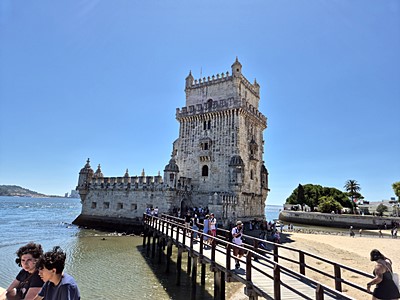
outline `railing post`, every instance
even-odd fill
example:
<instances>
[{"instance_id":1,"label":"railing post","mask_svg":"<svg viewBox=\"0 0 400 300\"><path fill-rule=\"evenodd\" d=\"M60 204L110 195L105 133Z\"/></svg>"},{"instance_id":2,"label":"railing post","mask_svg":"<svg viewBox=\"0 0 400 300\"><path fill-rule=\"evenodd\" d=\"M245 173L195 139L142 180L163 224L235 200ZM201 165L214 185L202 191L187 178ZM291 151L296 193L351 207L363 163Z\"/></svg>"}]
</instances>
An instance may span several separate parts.
<instances>
[{"instance_id":1,"label":"railing post","mask_svg":"<svg viewBox=\"0 0 400 300\"><path fill-rule=\"evenodd\" d=\"M277 264L278 262L278 248L277 244L274 244L273 253L274 251L274 260Z\"/></svg>"},{"instance_id":2,"label":"railing post","mask_svg":"<svg viewBox=\"0 0 400 300\"><path fill-rule=\"evenodd\" d=\"M212 245L211 254L211 259L214 263L215 261L215 254L216 248L215 250L216 246L216 241L217 240L213 239L212 243L211 247Z\"/></svg>"},{"instance_id":3,"label":"railing post","mask_svg":"<svg viewBox=\"0 0 400 300\"><path fill-rule=\"evenodd\" d=\"M147 247L146 251L146 255L149 256L150 252L150 248L151 236L153 233L152 231L149 231L147 237L147 244L146 248Z\"/></svg>"},{"instance_id":4,"label":"railing post","mask_svg":"<svg viewBox=\"0 0 400 300\"><path fill-rule=\"evenodd\" d=\"M258 241L254 239L253 242L253 246L254 250L256 253L260 253L258 249ZM254 261L258 261L258 256L254 256Z\"/></svg>"},{"instance_id":5,"label":"railing post","mask_svg":"<svg viewBox=\"0 0 400 300\"><path fill-rule=\"evenodd\" d=\"M191 282L191 295L190 299L193 300L197 299L196 298L196 289L197 283L196 285L197 277L197 257L193 257L192 262Z\"/></svg>"},{"instance_id":6,"label":"railing post","mask_svg":"<svg viewBox=\"0 0 400 300\"><path fill-rule=\"evenodd\" d=\"M323 288L319 283L316 288L316 300L323 300L324 298L324 290Z\"/></svg>"},{"instance_id":7,"label":"railing post","mask_svg":"<svg viewBox=\"0 0 400 300\"><path fill-rule=\"evenodd\" d=\"M176 284L177 285L179 286L181 282L181 274L182 268L181 270L182 259L183 247L178 247L177 260L176 266L177 266Z\"/></svg>"},{"instance_id":8,"label":"railing post","mask_svg":"<svg viewBox=\"0 0 400 300\"><path fill-rule=\"evenodd\" d=\"M157 226L159 233L161 230L161 221L158 217L157 219Z\"/></svg>"},{"instance_id":9,"label":"railing post","mask_svg":"<svg viewBox=\"0 0 400 300\"><path fill-rule=\"evenodd\" d=\"M305 257L304 253L300 251L299 254L299 260L300 274L305 275Z\"/></svg>"},{"instance_id":10,"label":"railing post","mask_svg":"<svg viewBox=\"0 0 400 300\"><path fill-rule=\"evenodd\" d=\"M227 244L226 251L226 268L227 270L231 270L231 252L232 246L231 244ZM229 277L229 272L228 275Z\"/></svg>"},{"instance_id":11,"label":"railing post","mask_svg":"<svg viewBox=\"0 0 400 300\"><path fill-rule=\"evenodd\" d=\"M163 237L161 236L159 236L158 241L158 264L161 264L162 256L162 249Z\"/></svg>"},{"instance_id":12,"label":"railing post","mask_svg":"<svg viewBox=\"0 0 400 300\"><path fill-rule=\"evenodd\" d=\"M204 242L203 237L203 233L201 233L203 232L199 233L200 243L200 247L199 251L200 253L200 257L204 256L203 255L203 248Z\"/></svg>"},{"instance_id":13,"label":"railing post","mask_svg":"<svg viewBox=\"0 0 400 300\"><path fill-rule=\"evenodd\" d=\"M206 282L205 277L206 279L206 264L202 262L201 263L201 285L203 285L204 286Z\"/></svg>"},{"instance_id":14,"label":"railing post","mask_svg":"<svg viewBox=\"0 0 400 300\"><path fill-rule=\"evenodd\" d=\"M154 229L153 236L152 246L151 257L153 258L155 257L156 241L157 234L155 230Z\"/></svg>"},{"instance_id":15,"label":"railing post","mask_svg":"<svg viewBox=\"0 0 400 300\"><path fill-rule=\"evenodd\" d=\"M166 268L166 273L169 273L169 269L172 253L172 240L169 239L167 245L167 251Z\"/></svg>"},{"instance_id":16,"label":"railing post","mask_svg":"<svg viewBox=\"0 0 400 300\"><path fill-rule=\"evenodd\" d=\"M252 264L251 257L252 259L252 254L250 251L247 253L246 260L246 280L249 282L251 282L252 274Z\"/></svg>"},{"instance_id":17,"label":"railing post","mask_svg":"<svg viewBox=\"0 0 400 300\"><path fill-rule=\"evenodd\" d=\"M340 292L342 292L342 284L341 273L341 269L339 265L335 264L334 265L335 283L335 289Z\"/></svg>"},{"instance_id":18,"label":"railing post","mask_svg":"<svg viewBox=\"0 0 400 300\"><path fill-rule=\"evenodd\" d=\"M194 231L192 231L194 230L190 231L190 251L193 251L194 237Z\"/></svg>"},{"instance_id":19,"label":"railing post","mask_svg":"<svg viewBox=\"0 0 400 300\"><path fill-rule=\"evenodd\" d=\"M187 274L190 274L191 272L192 259L192 255L191 251L188 251L187 254Z\"/></svg>"},{"instance_id":20,"label":"railing post","mask_svg":"<svg viewBox=\"0 0 400 300\"><path fill-rule=\"evenodd\" d=\"M219 270L215 270L217 271L214 271L214 299L219 300L225 300L225 273Z\"/></svg>"},{"instance_id":21,"label":"railing post","mask_svg":"<svg viewBox=\"0 0 400 300\"><path fill-rule=\"evenodd\" d=\"M146 224L145 227L143 234L143 245L142 245L144 249L146 246L146 238L148 233L148 229Z\"/></svg>"},{"instance_id":22,"label":"railing post","mask_svg":"<svg viewBox=\"0 0 400 300\"><path fill-rule=\"evenodd\" d=\"M183 235L182 244L185 245L186 239L187 229L185 226L183 229Z\"/></svg>"},{"instance_id":23,"label":"railing post","mask_svg":"<svg viewBox=\"0 0 400 300\"><path fill-rule=\"evenodd\" d=\"M277 300L281 300L280 280L280 266L277 264L275 264L274 269L273 275L274 281L274 299Z\"/></svg>"}]
</instances>

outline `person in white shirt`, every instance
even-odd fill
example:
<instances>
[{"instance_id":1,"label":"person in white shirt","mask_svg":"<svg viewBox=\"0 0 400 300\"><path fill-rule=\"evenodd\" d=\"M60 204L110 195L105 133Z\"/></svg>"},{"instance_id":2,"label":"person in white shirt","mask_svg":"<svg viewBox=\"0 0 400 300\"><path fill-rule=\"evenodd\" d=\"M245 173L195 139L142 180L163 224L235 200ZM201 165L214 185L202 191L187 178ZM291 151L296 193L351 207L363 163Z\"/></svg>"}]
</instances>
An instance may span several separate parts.
<instances>
[{"instance_id":1,"label":"person in white shirt","mask_svg":"<svg viewBox=\"0 0 400 300\"><path fill-rule=\"evenodd\" d=\"M237 245L240 246L243 244L242 238L243 232L243 224L240 220L238 221L237 221L236 225L237 226L232 229L232 234L233 238L232 242ZM237 247L233 247L233 255L235 256L236 260L235 268L238 269L240 268L240 264L239 260L244 254L244 250L241 248Z\"/></svg>"},{"instance_id":2,"label":"person in white shirt","mask_svg":"<svg viewBox=\"0 0 400 300\"><path fill-rule=\"evenodd\" d=\"M211 213L210 216L209 223L211 234L211 236L216 237L216 222L217 224L216 218L215 218L213 213ZM210 239L210 245L212 245L213 239Z\"/></svg>"}]
</instances>

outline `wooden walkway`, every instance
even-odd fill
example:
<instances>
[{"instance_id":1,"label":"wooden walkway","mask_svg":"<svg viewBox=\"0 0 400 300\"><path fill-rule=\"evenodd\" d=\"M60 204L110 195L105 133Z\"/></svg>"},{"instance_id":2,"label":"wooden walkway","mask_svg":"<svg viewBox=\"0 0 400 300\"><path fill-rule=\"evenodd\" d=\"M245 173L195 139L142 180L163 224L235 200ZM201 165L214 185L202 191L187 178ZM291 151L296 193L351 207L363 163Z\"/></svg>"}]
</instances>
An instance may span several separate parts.
<instances>
[{"instance_id":1,"label":"wooden walkway","mask_svg":"<svg viewBox=\"0 0 400 300\"><path fill-rule=\"evenodd\" d=\"M245 286L245 294L251 299L257 299L261 297L269 299L354 299L345 294L341 293L341 283L346 281L340 278L340 268L335 267L336 290L313 280L305 275L304 269L306 265L304 261L304 254L300 256L300 268L301 272L297 272L278 263L278 251L274 249L273 253L266 251L260 251L256 248L245 247L246 254L241 260L241 269L235 269L235 262L231 252L233 244L222 237L215 238L212 247L204 249L202 233L185 228L179 219L164 215L161 219L144 215L144 223L147 231L144 237L143 244L153 251L154 256L156 245L160 245L160 241L168 245L167 253L172 254L172 245L178 246L178 260L177 265L181 268L181 254L183 250L188 252L188 272L192 277L192 282L196 283L197 271L197 263L202 264L201 279L203 284L203 273L205 264L209 264L211 269L214 273L214 282L216 287L214 299L224 299L225 283L235 281L242 282ZM151 238L153 238L153 242L151 246ZM355 270L358 274L363 273ZM347 281L346 284L353 285ZM371 275L361 274L365 276Z\"/></svg>"}]
</instances>

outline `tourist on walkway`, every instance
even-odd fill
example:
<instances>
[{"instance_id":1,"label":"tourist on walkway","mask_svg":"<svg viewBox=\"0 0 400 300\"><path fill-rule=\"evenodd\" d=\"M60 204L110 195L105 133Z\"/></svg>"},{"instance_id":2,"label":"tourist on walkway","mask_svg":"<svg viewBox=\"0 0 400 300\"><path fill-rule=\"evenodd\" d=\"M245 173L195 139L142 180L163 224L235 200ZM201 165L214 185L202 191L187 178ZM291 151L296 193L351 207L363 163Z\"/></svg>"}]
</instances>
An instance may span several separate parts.
<instances>
[{"instance_id":1,"label":"tourist on walkway","mask_svg":"<svg viewBox=\"0 0 400 300\"><path fill-rule=\"evenodd\" d=\"M188 229L190 228L191 218L190 211L188 210L184 218L186 231L186 235L189 236L190 236L189 230Z\"/></svg>"},{"instance_id":2,"label":"tourist on walkway","mask_svg":"<svg viewBox=\"0 0 400 300\"><path fill-rule=\"evenodd\" d=\"M276 243L280 244L281 240L280 239L280 234L278 230L275 230L274 234L273 235L273 242Z\"/></svg>"},{"instance_id":3,"label":"tourist on walkway","mask_svg":"<svg viewBox=\"0 0 400 300\"><path fill-rule=\"evenodd\" d=\"M37 296L34 300L80 300L80 291L73 277L64 272L63 272L65 264L66 255L59 246L55 246L53 250L45 253L38 263L39 273L40 276L45 283Z\"/></svg>"},{"instance_id":4,"label":"tourist on walkway","mask_svg":"<svg viewBox=\"0 0 400 300\"><path fill-rule=\"evenodd\" d=\"M204 222L203 233L208 235L210 234L209 219L209 215L206 215L203 222ZM204 235L203 234L204 248L208 249L207 248L210 240L208 236Z\"/></svg>"},{"instance_id":5,"label":"tourist on walkway","mask_svg":"<svg viewBox=\"0 0 400 300\"><path fill-rule=\"evenodd\" d=\"M237 221L236 225L237 226L232 229L232 234L233 238L232 242L236 245L241 246L243 242L242 240L243 230L243 224L241 221ZM235 260L235 268L238 269L240 268L240 264L239 260L244 254L244 250L241 248L233 246L233 254L236 259Z\"/></svg>"},{"instance_id":6,"label":"tourist on walkway","mask_svg":"<svg viewBox=\"0 0 400 300\"><path fill-rule=\"evenodd\" d=\"M372 294L373 295L372 300L383 299L397 299L400 297L400 293L396 285L393 280L392 261L384 256L381 252L375 249L370 252L370 260L377 262L373 273L376 277L372 281L367 284L367 290L370 292L371 285L376 285L376 286Z\"/></svg>"},{"instance_id":7,"label":"tourist on walkway","mask_svg":"<svg viewBox=\"0 0 400 300\"><path fill-rule=\"evenodd\" d=\"M42 245L31 242L26 245L19 248L16 253L18 257L16 260L18 266L22 267L22 269L18 274L15 279L6 290L6 295L7 299L21 299L30 300L34 299L40 290L44 283L40 277L36 265L37 262L43 254Z\"/></svg>"},{"instance_id":8,"label":"tourist on walkway","mask_svg":"<svg viewBox=\"0 0 400 300\"><path fill-rule=\"evenodd\" d=\"M210 220L209 227L210 225L211 236L216 237L216 229L217 229L216 225L217 223L216 218L215 218L213 213L212 212L210 216ZM209 243L211 244L209 245L211 245L214 239L211 239Z\"/></svg>"},{"instance_id":9,"label":"tourist on walkway","mask_svg":"<svg viewBox=\"0 0 400 300\"><path fill-rule=\"evenodd\" d=\"M197 239L197 231L199 230L198 223L198 218L197 214L194 214L194 216L191 221L192 225L192 229L194 230L193 235L194 239Z\"/></svg>"}]
</instances>

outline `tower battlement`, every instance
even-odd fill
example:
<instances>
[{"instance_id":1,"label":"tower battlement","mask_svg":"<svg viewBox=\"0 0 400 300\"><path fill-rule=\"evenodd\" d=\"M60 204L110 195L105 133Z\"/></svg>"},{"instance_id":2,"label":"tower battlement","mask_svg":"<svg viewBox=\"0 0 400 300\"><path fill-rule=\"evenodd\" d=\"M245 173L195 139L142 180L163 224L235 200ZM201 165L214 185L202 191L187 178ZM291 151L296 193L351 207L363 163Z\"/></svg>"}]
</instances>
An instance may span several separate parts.
<instances>
[{"instance_id":1,"label":"tower battlement","mask_svg":"<svg viewBox=\"0 0 400 300\"><path fill-rule=\"evenodd\" d=\"M176 108L176 119L187 117L208 113L212 113L221 112L230 109L241 109L252 115L260 120L261 122L266 123L267 119L261 112L244 98L240 100L232 97L231 98L218 100L218 101L209 100L202 104L191 105L188 107Z\"/></svg>"},{"instance_id":2,"label":"tower battlement","mask_svg":"<svg viewBox=\"0 0 400 300\"><path fill-rule=\"evenodd\" d=\"M230 75L228 71L225 73L223 73L205 77L197 79L193 79L195 78L189 80L186 85L186 89L194 89L201 88L212 85L222 83L229 81L233 81L234 78L239 78L249 91L250 90L255 96L259 96L259 90L260 92L259 86L257 82L254 83L256 84L251 84L250 81L241 74L237 76ZM188 76L191 76L191 72L190 75Z\"/></svg>"},{"instance_id":3,"label":"tower battlement","mask_svg":"<svg viewBox=\"0 0 400 300\"><path fill-rule=\"evenodd\" d=\"M131 177L114 177L92 178L89 184L89 189L95 190L112 189L126 190L127 189L136 189L149 190L147 189L156 190L161 190L164 188L162 176L135 176Z\"/></svg>"}]
</instances>

